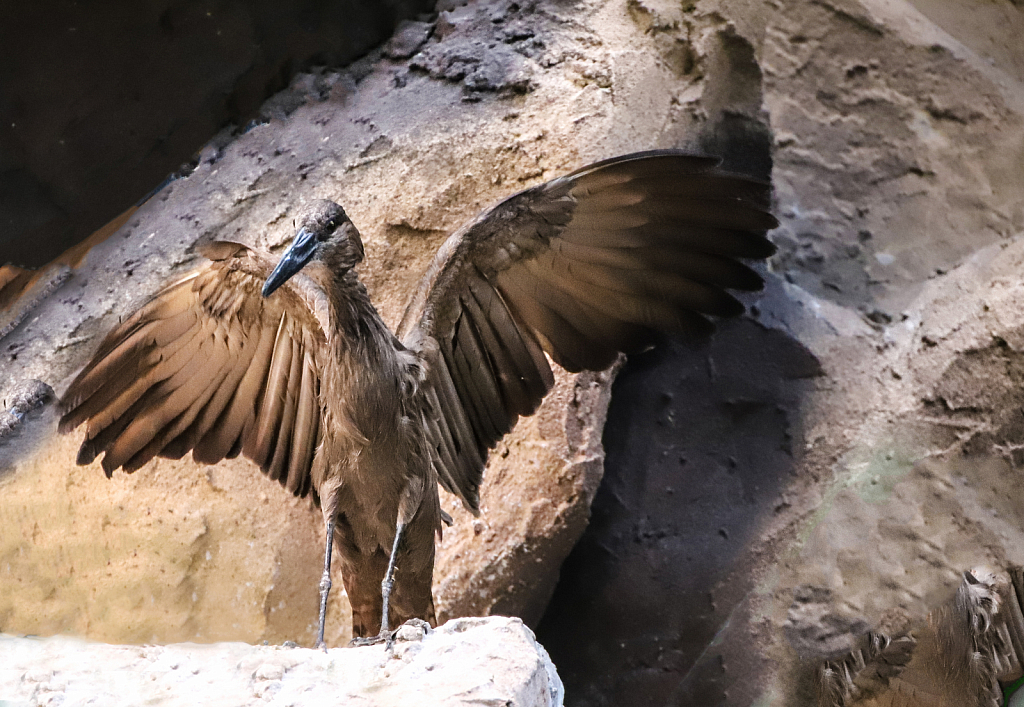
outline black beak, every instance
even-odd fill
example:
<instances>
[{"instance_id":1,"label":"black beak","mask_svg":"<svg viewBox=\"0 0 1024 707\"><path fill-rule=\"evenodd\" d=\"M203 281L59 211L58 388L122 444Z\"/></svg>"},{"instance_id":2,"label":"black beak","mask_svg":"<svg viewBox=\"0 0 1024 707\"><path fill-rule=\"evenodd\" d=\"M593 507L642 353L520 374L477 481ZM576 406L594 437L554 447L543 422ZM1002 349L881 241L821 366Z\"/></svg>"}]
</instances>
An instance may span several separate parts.
<instances>
[{"instance_id":1,"label":"black beak","mask_svg":"<svg viewBox=\"0 0 1024 707\"><path fill-rule=\"evenodd\" d=\"M298 272L312 259L317 247L317 239L315 235L304 228L298 232L290 246L266 281L262 289L262 296L267 297Z\"/></svg>"}]
</instances>

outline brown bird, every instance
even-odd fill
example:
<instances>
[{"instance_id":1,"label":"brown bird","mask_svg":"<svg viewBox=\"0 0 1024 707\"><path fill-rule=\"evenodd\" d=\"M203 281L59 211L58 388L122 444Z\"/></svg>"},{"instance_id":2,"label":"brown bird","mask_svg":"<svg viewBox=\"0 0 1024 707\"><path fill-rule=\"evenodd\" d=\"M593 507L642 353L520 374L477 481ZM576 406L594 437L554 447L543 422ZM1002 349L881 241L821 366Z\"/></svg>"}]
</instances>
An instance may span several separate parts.
<instances>
[{"instance_id":1,"label":"brown bird","mask_svg":"<svg viewBox=\"0 0 1024 707\"><path fill-rule=\"evenodd\" d=\"M435 622L431 591L435 534L440 536L443 517L436 483L460 497L467 510L479 514L478 491L488 451L524 416L532 414L554 383L547 357L570 371L606 369L621 352L640 352L656 342L661 332L704 333L713 327L704 315L731 316L744 309L725 289L754 291L764 284L739 258L762 259L775 252L764 233L778 224L767 211L771 185L721 171L715 158L657 149L604 160L507 198L452 234L439 249L414 294L396 333L386 327L353 269L364 257L360 235L341 207L331 201L316 201L301 219L293 243L274 268L272 258L236 243L214 242L202 251L212 262L167 286L107 336L89 364L78 374L63 398L62 432L88 423L77 463L90 464L100 452L107 477L119 466L132 473L155 456L179 459L191 450L196 462L211 463L242 453L296 495L314 493L321 506L327 535L317 643L322 646L333 537L340 551L343 578L352 607L354 636L388 637L390 627L415 617Z\"/></svg>"}]
</instances>

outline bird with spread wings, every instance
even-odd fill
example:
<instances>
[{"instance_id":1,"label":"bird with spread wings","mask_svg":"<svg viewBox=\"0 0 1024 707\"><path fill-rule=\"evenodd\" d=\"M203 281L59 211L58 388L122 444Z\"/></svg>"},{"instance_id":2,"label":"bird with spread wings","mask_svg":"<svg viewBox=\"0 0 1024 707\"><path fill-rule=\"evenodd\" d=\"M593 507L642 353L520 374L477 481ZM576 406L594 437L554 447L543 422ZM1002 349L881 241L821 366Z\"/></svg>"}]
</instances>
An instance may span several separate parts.
<instances>
[{"instance_id":1,"label":"bird with spread wings","mask_svg":"<svg viewBox=\"0 0 1024 707\"><path fill-rule=\"evenodd\" d=\"M515 194L480 214L445 240L414 293L396 333L385 325L355 273L364 253L359 233L340 205L318 200L304 210L295 239L280 260L237 243L213 242L201 251L211 262L167 286L110 332L62 397L61 431L87 426L77 463L90 464L99 454L108 477L118 468L132 473L156 456L178 459L191 451L196 462L210 464L242 454L297 496L315 495L326 527L325 565L321 582L318 645L322 646L334 543L352 610L354 636L388 640L391 627L414 617L435 622L431 590L435 542L447 517L440 507L438 484L459 497L466 509L479 514L479 489L488 452L522 417L533 413L554 383L549 360L570 371L605 369L620 355L651 347L664 332L695 336L711 330L711 317L737 316L745 308L727 290L758 291L763 279L741 259L764 259L775 251L764 235L778 223L768 211L771 185L720 170L717 159L673 150L655 150L608 159Z\"/></svg>"}]
</instances>

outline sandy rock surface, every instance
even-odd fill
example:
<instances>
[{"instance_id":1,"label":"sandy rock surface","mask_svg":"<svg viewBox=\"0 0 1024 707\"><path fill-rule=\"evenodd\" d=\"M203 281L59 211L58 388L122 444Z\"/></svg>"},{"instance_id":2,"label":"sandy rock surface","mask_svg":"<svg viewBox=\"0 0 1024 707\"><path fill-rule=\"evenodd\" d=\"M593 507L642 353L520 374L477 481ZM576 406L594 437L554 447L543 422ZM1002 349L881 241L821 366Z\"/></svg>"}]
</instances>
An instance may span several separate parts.
<instances>
[{"instance_id":1,"label":"sandy rock surface","mask_svg":"<svg viewBox=\"0 0 1024 707\"><path fill-rule=\"evenodd\" d=\"M325 196L341 201L364 235L368 259L361 273L387 322L397 321L409 289L445 233L493 200L597 158L654 146L689 146L724 154L728 166L775 180L778 252L753 317L724 325L711 343L675 345L625 368L631 384L604 440L616 450L594 519L539 630L567 684L567 704L804 704L813 701L815 668L893 610L918 618L951 597L968 566L1024 563L1020 468L1024 460L1024 276L1024 9L1009 0L698 0L591 1L465 5L442 12L428 37L413 24L385 51L344 72L303 76L266 108L269 121L221 148L210 147L196 172L161 191L1 342L0 398L14 382L38 378L60 391L106 329L168 276L193 266L195 242L221 237L278 248L290 238L296 204ZM32 412L5 448L0 511L0 626L9 633L73 633L110 641L311 640L321 543L318 514L239 461L210 468L164 461L107 482L98 467L74 468L76 438L54 438L48 410ZM491 456L479 520L445 502L457 521L441 545L434 586L441 616L502 611L536 622L552 592L562 560L584 528L602 469L601 439L611 376L562 377L538 416L522 423ZM348 624L339 592L329 627L334 645L345 641Z\"/></svg>"},{"instance_id":2,"label":"sandy rock surface","mask_svg":"<svg viewBox=\"0 0 1024 707\"><path fill-rule=\"evenodd\" d=\"M95 704L116 705L140 704L181 705L355 705L379 707L419 704L445 706L497 704L519 707L559 707L562 703L562 686L549 657L518 618L457 619L425 634L420 627L405 625L390 652L383 645L357 648L336 648L325 652L297 647L248 645L241 643L202 644L188 643L160 646L116 646L63 637L40 639L0 635L0 693L3 705L62 705L66 707Z\"/></svg>"}]
</instances>

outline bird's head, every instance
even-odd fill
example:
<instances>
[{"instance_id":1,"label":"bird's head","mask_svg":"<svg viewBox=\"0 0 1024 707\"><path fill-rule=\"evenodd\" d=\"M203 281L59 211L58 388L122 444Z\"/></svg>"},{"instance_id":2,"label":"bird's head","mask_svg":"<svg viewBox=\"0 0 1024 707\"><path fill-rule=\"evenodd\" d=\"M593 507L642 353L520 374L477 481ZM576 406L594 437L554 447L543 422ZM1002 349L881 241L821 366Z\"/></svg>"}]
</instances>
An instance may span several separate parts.
<instances>
[{"instance_id":1,"label":"bird's head","mask_svg":"<svg viewBox=\"0 0 1024 707\"><path fill-rule=\"evenodd\" d=\"M319 260L333 270L349 270L363 259L363 245L359 234L341 206L330 200L318 200L310 205L296 223L298 231L292 243L263 285L262 294L266 297L313 260Z\"/></svg>"}]
</instances>

